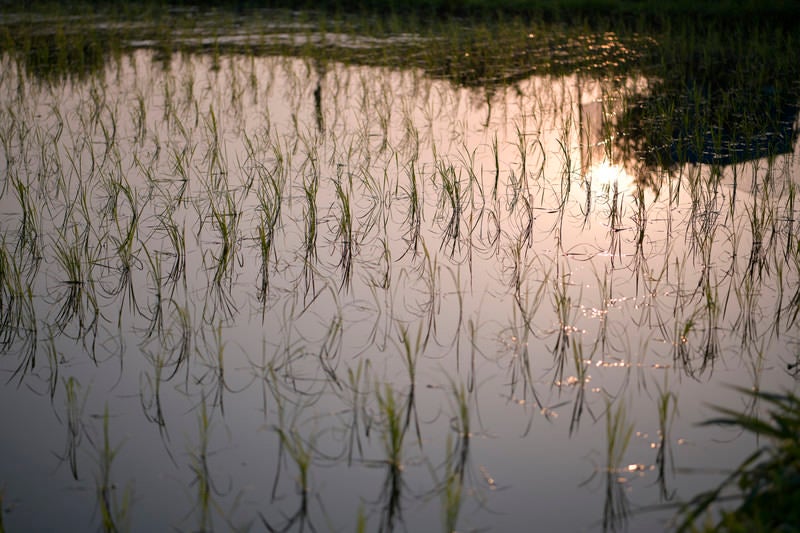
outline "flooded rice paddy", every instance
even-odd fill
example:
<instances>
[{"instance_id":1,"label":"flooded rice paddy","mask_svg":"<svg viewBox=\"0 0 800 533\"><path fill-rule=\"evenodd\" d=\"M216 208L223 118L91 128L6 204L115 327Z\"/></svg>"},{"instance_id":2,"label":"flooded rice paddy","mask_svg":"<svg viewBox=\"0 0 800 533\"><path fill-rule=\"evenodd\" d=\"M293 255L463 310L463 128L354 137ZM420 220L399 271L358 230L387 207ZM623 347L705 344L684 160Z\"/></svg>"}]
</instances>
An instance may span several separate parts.
<instances>
[{"instance_id":1,"label":"flooded rice paddy","mask_svg":"<svg viewBox=\"0 0 800 533\"><path fill-rule=\"evenodd\" d=\"M420 42L415 34L362 38L286 26L262 35L263 54L207 49L254 39L238 34L193 36L190 52L166 54L151 39L131 40L126 50L87 73L43 77L9 50L0 58L0 319L1 522L9 531L73 529L347 531L431 530L564 531L669 528L679 503L714 485L760 444L751 436L699 423L713 415L712 404L756 413L761 407L733 386L762 390L796 390L800 253L795 201L800 175L796 117L779 105L777 126L758 130L686 132L654 147L622 119L656 101L660 79L640 68L610 77L583 67L586 59L623 62L639 54L612 34L590 35L550 54L575 68L507 70L500 81L481 82L467 66L457 73L375 60L350 61L273 51L271 46L333 46L379 54L383 46Z\"/></svg>"}]
</instances>

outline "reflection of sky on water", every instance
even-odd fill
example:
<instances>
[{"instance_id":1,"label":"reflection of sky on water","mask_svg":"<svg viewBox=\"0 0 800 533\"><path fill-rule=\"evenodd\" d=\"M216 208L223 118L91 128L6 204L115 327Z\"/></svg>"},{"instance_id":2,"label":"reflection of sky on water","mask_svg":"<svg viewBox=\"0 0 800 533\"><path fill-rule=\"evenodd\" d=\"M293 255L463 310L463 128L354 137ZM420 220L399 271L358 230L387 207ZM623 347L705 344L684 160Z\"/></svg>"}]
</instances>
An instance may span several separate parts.
<instances>
[{"instance_id":1,"label":"reflection of sky on water","mask_svg":"<svg viewBox=\"0 0 800 533\"><path fill-rule=\"evenodd\" d=\"M285 423L316 443L320 452L312 467L312 519L347 529L361 510L376 524L382 509L377 493L386 476L375 392L385 380L407 395L410 383L400 333L429 341L416 362L416 413L421 435L406 434L404 517L410 528L439 521L442 508L430 474L442 465L454 410L450 380L474 384L467 502L462 513L463 525L512 530L535 519L546 530L598 529L605 495L602 476L580 485L604 465L606 398L626 403L629 421L642 436L632 439L623 464L654 464L658 386L677 393L679 414L669 435L679 468L728 468L754 444L695 424L710 414L707 403L745 407L725 385L793 386L783 368L796 351L796 327L775 335L771 319L797 279L796 265L783 264L783 288L774 279L780 245L764 256L760 276L747 277L753 245L747 213L753 211L765 160L729 167L687 166L675 173L642 169L615 152L610 137L624 90L646 91L647 81L603 82L575 75L562 78L535 76L489 94L427 79L421 72L327 64L282 57L222 57L216 70L208 57L175 55L167 66L154 63L148 51L136 51L110 67L102 81L42 87L25 80L25 100L15 100L17 72L7 57L0 92L6 125L11 111L32 129L29 137L10 136L7 164L49 207L40 211L45 257L33 286L37 318L43 326L54 322L64 274L50 255L63 220L75 220L63 203L85 193L103 228L93 234L102 315L92 362L85 340L56 336L53 343L63 360L59 379L76 376L88 397L83 423L96 443L103 406L108 401L113 441L121 444L115 475L121 488L131 479L137 495L131 510L136 527L161 517L183 529L196 525L196 484L190 466L198 450L198 404L213 403L210 467L219 504L243 524L258 511L275 520L294 511L296 469L285 456L279 461L276 428ZM45 365L23 384L3 386L4 420L13 439L3 439L5 497L20 508L6 515L9 526L51 528L50 516L33 510L76 486L83 521L91 521L96 451L86 437L80 445L81 482L71 483L68 468L47 452L61 453L65 436L63 387L49 406ZM186 231L186 284L165 284L172 302L163 308L167 331L179 327L175 309L185 308L191 330L191 366L162 384L165 434L154 424L153 361L177 340L143 339L149 321L121 298L102 294L117 280L107 236L118 230L102 215L110 197L106 172L124 173L140 209L139 256L133 275L139 306L150 314L157 302L143 249L168 269L175 257L161 223L166 212ZM248 191L248 175L286 177L281 226L277 229L267 307L256 299L260 259L257 243L259 181ZM239 212L234 273L218 286L211 281L221 242L210 213L230 196ZM335 180L350 188L357 243L350 291L341 290L339 219ZM780 232L793 213L779 212L798 171L796 154L774 160L768 206ZM318 174L318 259L310 273L301 265L307 207L302 184ZM348 371L370 361L357 415L364 455L346 463L353 413L347 394ZM639 505L659 503L654 475L649 469L631 478L622 493ZM7 250L20 219L18 202L7 187L0 199L0 214ZM422 219L418 253L409 250L410 176L417 181ZM453 235L444 175L458 183L461 226ZM684 498L711 482L700 473L669 478ZM704 346L718 352L712 371L697 358ZM52 179L53 158L61 158L64 182ZM643 172L662 189L636 188ZM15 369L13 347L2 362L6 374ZM116 150L103 148L113 121ZM650 525L664 515L644 515L635 519ZM694 377L682 369L681 357L690 359ZM576 377L578 366L587 370L584 382ZM717 307L703 306L712 292ZM337 490L345 479L353 492ZM189 181L176 180L180 166ZM747 293L741 280L757 284ZM224 360L224 381L216 362ZM74 320L64 330L76 334Z\"/></svg>"}]
</instances>

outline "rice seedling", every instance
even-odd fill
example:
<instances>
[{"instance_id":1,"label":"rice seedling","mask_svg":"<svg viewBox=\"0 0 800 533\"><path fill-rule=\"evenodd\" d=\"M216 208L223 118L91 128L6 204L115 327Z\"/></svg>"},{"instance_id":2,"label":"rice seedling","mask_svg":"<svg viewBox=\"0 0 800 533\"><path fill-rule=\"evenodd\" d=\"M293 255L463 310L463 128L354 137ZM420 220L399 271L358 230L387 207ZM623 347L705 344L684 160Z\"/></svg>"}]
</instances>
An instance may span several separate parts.
<instances>
[{"instance_id":1,"label":"rice seedling","mask_svg":"<svg viewBox=\"0 0 800 533\"><path fill-rule=\"evenodd\" d=\"M368 359L366 362L360 359L354 370L352 367L348 367L347 378L347 388L350 394L349 405L350 412L352 413L352 419L347 427L348 436L347 455L347 461L348 465L352 465L354 453L358 453L359 456L363 456L363 449L359 421L364 415L365 404L367 391L361 391L362 383L367 384L369 379L369 374L371 366Z\"/></svg>"},{"instance_id":2,"label":"rice seedling","mask_svg":"<svg viewBox=\"0 0 800 533\"><path fill-rule=\"evenodd\" d=\"M197 493L196 501L198 516L198 530L203 531L213 530L212 507L216 507L213 498L214 488L208 463L211 426L211 420L208 414L204 397L200 403L200 410L198 414L198 439L197 448L190 451L191 463L190 467L193 475L192 485L196 486Z\"/></svg>"},{"instance_id":3,"label":"rice seedling","mask_svg":"<svg viewBox=\"0 0 800 533\"><path fill-rule=\"evenodd\" d=\"M152 375L144 371L140 379L139 396L142 410L146 419L157 426L162 435L166 435L166 421L164 415L164 411L161 386L165 379L164 373L166 361L163 355L154 353L146 353L146 356L151 362L153 369Z\"/></svg>"},{"instance_id":4,"label":"rice seedling","mask_svg":"<svg viewBox=\"0 0 800 533\"><path fill-rule=\"evenodd\" d=\"M607 440L605 478L606 495L603 516L603 531L615 531L624 529L630 513L628 497L623 487L624 481L619 477L625 454L633 432L633 425L627 420L627 413L624 401L621 401L616 410L612 410L612 404L607 399L606 406L606 436Z\"/></svg>"},{"instance_id":5,"label":"rice seedling","mask_svg":"<svg viewBox=\"0 0 800 533\"><path fill-rule=\"evenodd\" d=\"M56 349L54 335L54 334L51 328L48 332L48 337L46 347L46 351L49 369L48 378L48 389L51 402L55 401L54 400L59 381L59 367L61 362L59 354ZM39 340L34 338L37 342Z\"/></svg>"},{"instance_id":6,"label":"rice seedling","mask_svg":"<svg viewBox=\"0 0 800 533\"><path fill-rule=\"evenodd\" d=\"M441 493L443 512L443 531L455 532L463 504L465 488L465 480L470 454L470 440L472 436L470 429L469 399L464 385L451 382L453 398L455 402L455 413L451 420L451 428L456 434L455 443L450 433L447 439L443 478L436 490Z\"/></svg>"},{"instance_id":7,"label":"rice seedling","mask_svg":"<svg viewBox=\"0 0 800 533\"><path fill-rule=\"evenodd\" d=\"M63 381L65 391L67 436L66 440L64 453L60 458L67 461L73 478L79 480L77 454L84 432L83 422L82 419L88 395L84 393L82 398L80 397L81 388L80 384L73 376Z\"/></svg>"}]
</instances>

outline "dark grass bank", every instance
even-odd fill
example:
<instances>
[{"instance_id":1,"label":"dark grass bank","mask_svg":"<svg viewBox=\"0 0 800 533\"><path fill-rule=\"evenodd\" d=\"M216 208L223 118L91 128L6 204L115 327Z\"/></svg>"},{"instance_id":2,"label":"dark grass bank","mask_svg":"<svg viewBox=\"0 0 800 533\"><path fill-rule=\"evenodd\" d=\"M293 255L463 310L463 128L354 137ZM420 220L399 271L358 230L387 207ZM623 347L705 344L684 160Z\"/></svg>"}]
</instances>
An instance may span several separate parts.
<instances>
[{"instance_id":1,"label":"dark grass bank","mask_svg":"<svg viewBox=\"0 0 800 533\"><path fill-rule=\"evenodd\" d=\"M21 6L16 2L6 0L0 4L2 11L24 9L36 11L58 12L88 9L108 8L120 14L131 15L146 13L155 14L178 8L211 8L240 12L254 9L279 8L298 10L310 10L343 16L349 14L363 15L368 14L384 17L400 16L412 20L445 19L455 17L484 21L517 18L546 22L573 24L638 26L643 24L657 27L678 22L717 22L749 26L757 25L791 27L800 20L800 0L777 0L770 2L755 0L722 0L718 1L674 0L659 1L653 0L300 0L149 0L126 2L118 0L87 0L65 3L45 1L33 1Z\"/></svg>"}]
</instances>

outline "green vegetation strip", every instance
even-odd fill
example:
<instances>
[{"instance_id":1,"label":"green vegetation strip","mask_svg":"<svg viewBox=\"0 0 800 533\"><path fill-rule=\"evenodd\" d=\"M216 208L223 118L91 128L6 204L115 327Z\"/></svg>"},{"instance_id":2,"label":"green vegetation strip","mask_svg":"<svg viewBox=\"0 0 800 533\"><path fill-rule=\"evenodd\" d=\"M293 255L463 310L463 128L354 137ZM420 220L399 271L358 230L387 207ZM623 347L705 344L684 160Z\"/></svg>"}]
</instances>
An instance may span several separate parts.
<instances>
[{"instance_id":1,"label":"green vegetation strip","mask_svg":"<svg viewBox=\"0 0 800 533\"><path fill-rule=\"evenodd\" d=\"M237 11L253 9L278 8L312 10L341 14L391 14L422 17L464 17L478 19L520 17L532 20L538 19L550 22L593 22L604 20L629 23L637 21L660 22L677 19L696 20L718 18L750 24L756 21L768 21L789 26L800 16L800 3L796 0L777 0L770 2L755 0L726 0L699 2L691 0L426 0L303 0L299 2L291 0L170 0L143 0L131 2L116 0L85 0L67 5L45 1L30 3L27 8L32 10L55 9L59 11L65 9L74 10L84 8L107 8L128 13L159 12L175 8L216 8Z\"/></svg>"}]
</instances>

